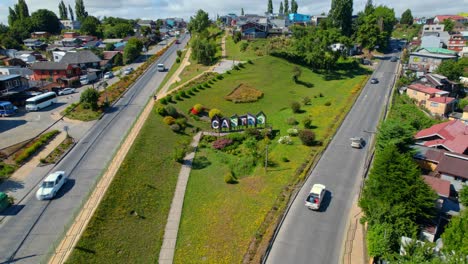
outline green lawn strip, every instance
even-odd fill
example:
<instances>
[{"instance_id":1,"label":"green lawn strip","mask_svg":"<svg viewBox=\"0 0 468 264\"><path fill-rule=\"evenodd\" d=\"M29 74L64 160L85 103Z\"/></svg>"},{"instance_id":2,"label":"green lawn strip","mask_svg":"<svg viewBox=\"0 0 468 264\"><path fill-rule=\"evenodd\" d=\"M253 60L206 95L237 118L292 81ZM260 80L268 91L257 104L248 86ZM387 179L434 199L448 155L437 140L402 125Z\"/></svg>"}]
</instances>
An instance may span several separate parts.
<instances>
[{"instance_id":1,"label":"green lawn strip","mask_svg":"<svg viewBox=\"0 0 468 264\"><path fill-rule=\"evenodd\" d=\"M148 119L121 166L109 189L72 254L68 263L153 263L157 262L162 242L165 227L176 184L179 171L181 166L172 159L174 146L181 140L190 137L178 135L172 132L168 126L163 124L160 117L153 112Z\"/></svg>"},{"instance_id":2,"label":"green lawn strip","mask_svg":"<svg viewBox=\"0 0 468 264\"><path fill-rule=\"evenodd\" d=\"M233 60L238 60L242 61L253 60L257 59L261 57L265 54L264 49L265 49L265 45L267 41L266 39L257 39L252 41L248 41L244 40L238 42L236 45L233 40L231 35L226 38L226 59ZM244 52L240 51L240 46L242 42L248 43L247 49Z\"/></svg>"},{"instance_id":3,"label":"green lawn strip","mask_svg":"<svg viewBox=\"0 0 468 264\"><path fill-rule=\"evenodd\" d=\"M336 129L336 122L340 120L349 108L357 94L354 90L366 77L366 75L341 73L335 75L335 80L326 81L323 77L306 68L301 67L302 71L301 81L314 84L312 88L293 83L292 70L295 65L280 59L267 56L255 61L253 65L247 64L245 69L224 75L225 79L215 82L212 87L201 91L191 98L179 101L174 105L182 112L187 112L194 104L199 103L209 108L218 108L226 115L251 113L255 114L262 109L267 116L267 122L273 126L273 130L279 130L279 136L272 140L269 150L269 159L278 165L269 169L266 175L261 163L252 174L241 178L239 184L231 185L224 183L223 175L229 169L226 164L237 161L237 157L209 149L201 149L197 154L197 158L204 156L209 162L207 167L192 171L187 188L175 256L175 263L198 263L202 261L222 263L239 263L273 205L285 186L293 184L298 180L296 171L298 167L310 158L311 151L322 147L307 147L302 145L298 138L293 138L294 145L280 145L277 141L280 136L286 135L287 129L292 127L285 122L290 117L295 117L300 123L305 116L311 116L317 138L322 141L332 133L331 129ZM254 103L238 104L227 101L223 98L241 83L245 83L265 93L262 99ZM311 97L311 104L303 107L304 113L293 114L289 106L291 101L301 101L304 96ZM200 122L199 127L207 127L207 123ZM288 158L290 162L284 162L283 157ZM331 106L326 106L325 102L330 102ZM323 97L318 96L321 92Z\"/></svg>"},{"instance_id":4,"label":"green lawn strip","mask_svg":"<svg viewBox=\"0 0 468 264\"><path fill-rule=\"evenodd\" d=\"M158 90L162 88L173 75L180 67L183 60L184 59L189 47L187 46L182 52L182 54L180 58L180 63L174 63L173 65L168 72L160 85Z\"/></svg>"},{"instance_id":5,"label":"green lawn strip","mask_svg":"<svg viewBox=\"0 0 468 264\"><path fill-rule=\"evenodd\" d=\"M190 64L186 66L179 76L180 80L179 82L174 82L176 83L171 84L168 90L169 91L193 78L194 77L202 73L210 68L210 66L203 65L195 63L197 62L191 58L189 60Z\"/></svg>"},{"instance_id":6,"label":"green lawn strip","mask_svg":"<svg viewBox=\"0 0 468 264\"><path fill-rule=\"evenodd\" d=\"M83 105L76 103L72 103L74 104L69 105L65 110L61 112L61 116L62 115L70 119L85 121L90 121L98 119L101 115L102 114L102 110L94 111L90 109L86 109L81 106Z\"/></svg>"},{"instance_id":7,"label":"green lawn strip","mask_svg":"<svg viewBox=\"0 0 468 264\"><path fill-rule=\"evenodd\" d=\"M0 183L4 180L11 176L16 170L17 168L17 166L9 164L3 163L5 162L0 162Z\"/></svg>"}]
</instances>

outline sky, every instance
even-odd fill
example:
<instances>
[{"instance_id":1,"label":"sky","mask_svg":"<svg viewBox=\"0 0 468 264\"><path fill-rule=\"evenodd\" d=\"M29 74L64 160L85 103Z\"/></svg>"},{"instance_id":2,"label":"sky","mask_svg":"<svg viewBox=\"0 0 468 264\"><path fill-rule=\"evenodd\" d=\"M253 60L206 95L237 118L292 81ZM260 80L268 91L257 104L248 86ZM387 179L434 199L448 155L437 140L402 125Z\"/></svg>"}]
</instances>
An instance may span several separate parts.
<instances>
[{"instance_id":1,"label":"sky","mask_svg":"<svg viewBox=\"0 0 468 264\"><path fill-rule=\"evenodd\" d=\"M217 14L222 15L230 13L235 13L239 15L242 7L246 14L263 14L267 7L267 0L237 0L233 1L215 0L84 0L86 10L89 14L97 17L110 16L120 17L132 19L138 18L145 19L153 19L171 17L181 17L187 20L197 12L200 8L208 12L211 18L215 18ZM385 5L394 8L396 16L399 17L407 8L411 9L413 16L432 16L440 14L454 14L468 11L468 0L450 0L446 2L438 0L374 0L374 5ZM309 14L314 15L329 11L331 4L331 0L297 0L299 7L298 13ZM58 14L58 6L59 0L26 0L30 13L42 8L48 9ZM0 23L7 24L8 18L8 7L13 7L17 0L0 0ZM353 14L363 9L367 0L354 0ZM275 12L278 12L280 0L273 0L273 7ZM75 0L64 0L66 5L70 4L74 10Z\"/></svg>"}]
</instances>

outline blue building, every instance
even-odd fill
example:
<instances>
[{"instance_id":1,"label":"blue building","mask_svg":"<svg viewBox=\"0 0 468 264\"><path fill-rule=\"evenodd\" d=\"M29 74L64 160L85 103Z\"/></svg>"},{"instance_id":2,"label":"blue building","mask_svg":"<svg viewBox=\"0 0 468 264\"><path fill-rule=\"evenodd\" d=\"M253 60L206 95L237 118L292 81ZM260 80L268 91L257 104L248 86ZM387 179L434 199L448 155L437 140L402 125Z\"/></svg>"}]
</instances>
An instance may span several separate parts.
<instances>
[{"instance_id":1,"label":"blue building","mask_svg":"<svg viewBox=\"0 0 468 264\"><path fill-rule=\"evenodd\" d=\"M311 23L311 16L309 15L305 15L296 13L292 13L290 14L289 15L289 20L293 23Z\"/></svg>"}]
</instances>

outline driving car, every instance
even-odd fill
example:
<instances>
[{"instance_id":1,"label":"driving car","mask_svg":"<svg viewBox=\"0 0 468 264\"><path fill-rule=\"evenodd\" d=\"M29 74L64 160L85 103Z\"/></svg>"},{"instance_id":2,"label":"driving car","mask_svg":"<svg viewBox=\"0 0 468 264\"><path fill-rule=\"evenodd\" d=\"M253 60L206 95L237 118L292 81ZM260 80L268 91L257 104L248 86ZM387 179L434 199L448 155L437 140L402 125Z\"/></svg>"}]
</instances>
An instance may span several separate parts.
<instances>
[{"instance_id":1,"label":"driving car","mask_svg":"<svg viewBox=\"0 0 468 264\"><path fill-rule=\"evenodd\" d=\"M77 91L73 88L65 88L61 90L58 93L58 95L65 95L74 93Z\"/></svg>"},{"instance_id":2,"label":"driving car","mask_svg":"<svg viewBox=\"0 0 468 264\"><path fill-rule=\"evenodd\" d=\"M377 78L372 78L370 81L371 84L377 84L379 82Z\"/></svg>"},{"instance_id":3,"label":"driving car","mask_svg":"<svg viewBox=\"0 0 468 264\"><path fill-rule=\"evenodd\" d=\"M390 59L391 62L395 62L399 59L398 58L394 56Z\"/></svg>"},{"instance_id":4,"label":"driving car","mask_svg":"<svg viewBox=\"0 0 468 264\"><path fill-rule=\"evenodd\" d=\"M322 184L314 184L309 194L306 199L305 204L306 207L312 210L319 210L324 197L326 192L326 186Z\"/></svg>"},{"instance_id":5,"label":"driving car","mask_svg":"<svg viewBox=\"0 0 468 264\"><path fill-rule=\"evenodd\" d=\"M114 76L113 72L106 72L104 75L104 79L109 79L113 77L114 77Z\"/></svg>"},{"instance_id":6,"label":"driving car","mask_svg":"<svg viewBox=\"0 0 468 264\"><path fill-rule=\"evenodd\" d=\"M352 137L354 138L350 138L351 142L351 147L356 148L362 148L364 145L364 139L361 137Z\"/></svg>"},{"instance_id":7,"label":"driving car","mask_svg":"<svg viewBox=\"0 0 468 264\"><path fill-rule=\"evenodd\" d=\"M44 180L39 188L36 193L36 198L39 200L43 200L50 199L54 198L57 193L67 180L67 176L65 172L66 171L57 171L53 173L48 175Z\"/></svg>"},{"instance_id":8,"label":"driving car","mask_svg":"<svg viewBox=\"0 0 468 264\"><path fill-rule=\"evenodd\" d=\"M123 71L124 76L125 75L131 74L131 73L135 70L131 67L127 68Z\"/></svg>"}]
</instances>

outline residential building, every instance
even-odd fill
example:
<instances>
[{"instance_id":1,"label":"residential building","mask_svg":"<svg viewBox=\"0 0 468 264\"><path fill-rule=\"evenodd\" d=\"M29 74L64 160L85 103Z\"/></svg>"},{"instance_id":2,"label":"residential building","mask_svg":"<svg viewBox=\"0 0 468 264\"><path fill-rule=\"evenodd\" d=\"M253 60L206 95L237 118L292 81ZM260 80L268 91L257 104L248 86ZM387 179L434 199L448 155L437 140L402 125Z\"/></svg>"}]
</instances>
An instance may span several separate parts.
<instances>
[{"instance_id":1,"label":"residential building","mask_svg":"<svg viewBox=\"0 0 468 264\"><path fill-rule=\"evenodd\" d=\"M290 13L292 14L288 14L289 21L294 24L298 23L299 24L310 24L312 20L311 21L311 16L309 15L300 14L296 13Z\"/></svg>"},{"instance_id":2,"label":"residential building","mask_svg":"<svg viewBox=\"0 0 468 264\"><path fill-rule=\"evenodd\" d=\"M318 26L320 23L322 21L328 17L325 15L314 15L311 17L311 21L312 25Z\"/></svg>"},{"instance_id":3,"label":"residential building","mask_svg":"<svg viewBox=\"0 0 468 264\"><path fill-rule=\"evenodd\" d=\"M453 34L452 36L451 34L447 47L448 45L447 49L450 50L454 51L458 53L461 52L466 45L466 41L461 34Z\"/></svg>"},{"instance_id":4,"label":"residential building","mask_svg":"<svg viewBox=\"0 0 468 264\"><path fill-rule=\"evenodd\" d=\"M144 20L140 19L137 23L137 25L140 27L144 27L142 26L148 27L152 30L156 29L156 23L152 20Z\"/></svg>"},{"instance_id":5,"label":"residential building","mask_svg":"<svg viewBox=\"0 0 468 264\"><path fill-rule=\"evenodd\" d=\"M32 74L33 76L33 72L31 69L24 67L14 66L11 66L7 67L0 67L0 75L19 75L24 78L29 79Z\"/></svg>"},{"instance_id":6,"label":"residential building","mask_svg":"<svg viewBox=\"0 0 468 264\"><path fill-rule=\"evenodd\" d=\"M47 45L45 43L38 39L37 39L29 38L31 39L27 39L23 40L24 45L30 49L38 49L43 47L43 45Z\"/></svg>"},{"instance_id":7,"label":"residential building","mask_svg":"<svg viewBox=\"0 0 468 264\"><path fill-rule=\"evenodd\" d=\"M2 94L7 93L13 91L21 91L26 89L29 87L28 82L26 79L17 74L12 74L14 75L0 75L0 93Z\"/></svg>"},{"instance_id":8,"label":"residential building","mask_svg":"<svg viewBox=\"0 0 468 264\"><path fill-rule=\"evenodd\" d=\"M457 15L439 15L434 18L434 23L440 24L443 23L444 20L449 19L453 20L455 22L466 23L468 22L468 18L466 17L461 16Z\"/></svg>"},{"instance_id":9,"label":"residential building","mask_svg":"<svg viewBox=\"0 0 468 264\"><path fill-rule=\"evenodd\" d=\"M466 30L467 28L464 24L457 21L457 23L456 21L452 31L455 32L461 32Z\"/></svg>"},{"instance_id":10,"label":"residential building","mask_svg":"<svg viewBox=\"0 0 468 264\"><path fill-rule=\"evenodd\" d=\"M452 120L458 120L468 125L468 105L464 107L461 113L457 112L454 112L450 114L449 119Z\"/></svg>"},{"instance_id":11,"label":"residential building","mask_svg":"<svg viewBox=\"0 0 468 264\"><path fill-rule=\"evenodd\" d=\"M442 75L433 73L428 73L421 77L417 82L427 86L439 89L451 93L448 95L454 97L458 95L459 86L457 83L450 80L446 77Z\"/></svg>"},{"instance_id":12,"label":"residential building","mask_svg":"<svg viewBox=\"0 0 468 264\"><path fill-rule=\"evenodd\" d=\"M262 38L266 38L268 33L269 27L256 22L249 22L247 23L242 25L240 30L243 38L249 39Z\"/></svg>"},{"instance_id":13,"label":"residential building","mask_svg":"<svg viewBox=\"0 0 468 264\"><path fill-rule=\"evenodd\" d=\"M427 32L421 36L421 43L420 47L423 48L442 48L444 44L443 43L440 37L440 33L438 32Z\"/></svg>"},{"instance_id":14,"label":"residential building","mask_svg":"<svg viewBox=\"0 0 468 264\"><path fill-rule=\"evenodd\" d=\"M41 81L41 80L57 82L62 84L65 86L71 86L73 82L79 81L79 76L81 75L81 71L80 67L61 62L36 62L30 66L34 73L31 79L37 81Z\"/></svg>"},{"instance_id":15,"label":"residential building","mask_svg":"<svg viewBox=\"0 0 468 264\"><path fill-rule=\"evenodd\" d=\"M82 69L91 68L98 68L100 61L102 60L91 51L89 50L82 50L80 51L72 51L66 52L66 53L59 62L64 63L68 65L76 66Z\"/></svg>"},{"instance_id":16,"label":"residential building","mask_svg":"<svg viewBox=\"0 0 468 264\"><path fill-rule=\"evenodd\" d=\"M445 96L441 96L443 97L433 97L428 99L425 106L433 115L441 116L445 116L456 109L456 98Z\"/></svg>"},{"instance_id":17,"label":"residential building","mask_svg":"<svg viewBox=\"0 0 468 264\"><path fill-rule=\"evenodd\" d=\"M32 32L31 34L31 38L35 39L40 38L46 38L50 37L50 33L43 31L40 31L36 32Z\"/></svg>"},{"instance_id":18,"label":"residential building","mask_svg":"<svg viewBox=\"0 0 468 264\"><path fill-rule=\"evenodd\" d=\"M60 61L67 52L68 51L63 51L57 50L59 51L52 51L52 57L54 62L60 62Z\"/></svg>"},{"instance_id":19,"label":"residential building","mask_svg":"<svg viewBox=\"0 0 468 264\"><path fill-rule=\"evenodd\" d=\"M64 38L58 42L65 47L80 47L82 43L80 39L78 38Z\"/></svg>"},{"instance_id":20,"label":"residential building","mask_svg":"<svg viewBox=\"0 0 468 264\"><path fill-rule=\"evenodd\" d=\"M446 152L441 160L440 160L436 169L437 177L440 177L441 179L449 181L456 191L459 192L463 187L463 186L467 184L468 178L468 155L459 154L455 153L450 153Z\"/></svg>"},{"instance_id":21,"label":"residential building","mask_svg":"<svg viewBox=\"0 0 468 264\"><path fill-rule=\"evenodd\" d=\"M81 23L77 20L59 20L60 24L60 27L63 31L63 29L67 30L68 29L75 30L79 30L81 26Z\"/></svg>"},{"instance_id":22,"label":"residential building","mask_svg":"<svg viewBox=\"0 0 468 264\"><path fill-rule=\"evenodd\" d=\"M428 147L438 148L458 154L468 155L468 125L458 120L452 120L439 124L437 124L429 128L419 131L415 136L416 144ZM465 171L468 173L468 170Z\"/></svg>"},{"instance_id":23,"label":"residential building","mask_svg":"<svg viewBox=\"0 0 468 264\"><path fill-rule=\"evenodd\" d=\"M456 101L454 97L448 97L449 92L441 90L435 88L422 85L423 84L416 83L408 86L406 92L409 97L416 100L416 101L419 106L423 106L430 111L433 115L443 116L450 112L454 110Z\"/></svg>"},{"instance_id":24,"label":"residential building","mask_svg":"<svg viewBox=\"0 0 468 264\"><path fill-rule=\"evenodd\" d=\"M422 27L422 32L423 36L426 32L443 32L444 30L445 25L443 24L427 24Z\"/></svg>"},{"instance_id":25,"label":"residential building","mask_svg":"<svg viewBox=\"0 0 468 264\"><path fill-rule=\"evenodd\" d=\"M82 35L75 37L79 39L80 39L82 44L85 45L90 42L92 41L96 41L96 37L92 36Z\"/></svg>"},{"instance_id":26,"label":"residential building","mask_svg":"<svg viewBox=\"0 0 468 264\"><path fill-rule=\"evenodd\" d=\"M123 42L123 39L106 39L102 40L102 43L105 44L112 43L116 43Z\"/></svg>"},{"instance_id":27,"label":"residential building","mask_svg":"<svg viewBox=\"0 0 468 264\"><path fill-rule=\"evenodd\" d=\"M24 67L22 68L27 67L28 64L22 60L18 58L11 58L5 57L7 58L1 59L3 62L5 66L11 66Z\"/></svg>"},{"instance_id":28,"label":"residential building","mask_svg":"<svg viewBox=\"0 0 468 264\"><path fill-rule=\"evenodd\" d=\"M103 54L103 59L100 63L101 68L105 68L109 69L115 66L115 61L119 55L122 62L123 60L122 56L123 56L122 52L116 51L104 51Z\"/></svg>"},{"instance_id":29,"label":"residential building","mask_svg":"<svg viewBox=\"0 0 468 264\"><path fill-rule=\"evenodd\" d=\"M426 24L427 20L426 17L422 17L420 18L413 18L413 24L424 25L428 24L427 22Z\"/></svg>"},{"instance_id":30,"label":"residential building","mask_svg":"<svg viewBox=\"0 0 468 264\"><path fill-rule=\"evenodd\" d=\"M444 61L449 60L457 60L458 56L456 52L445 49L439 48L422 48L415 52L410 53L410 56L408 64L408 69L419 72L423 74L435 71L440 64Z\"/></svg>"}]
</instances>

